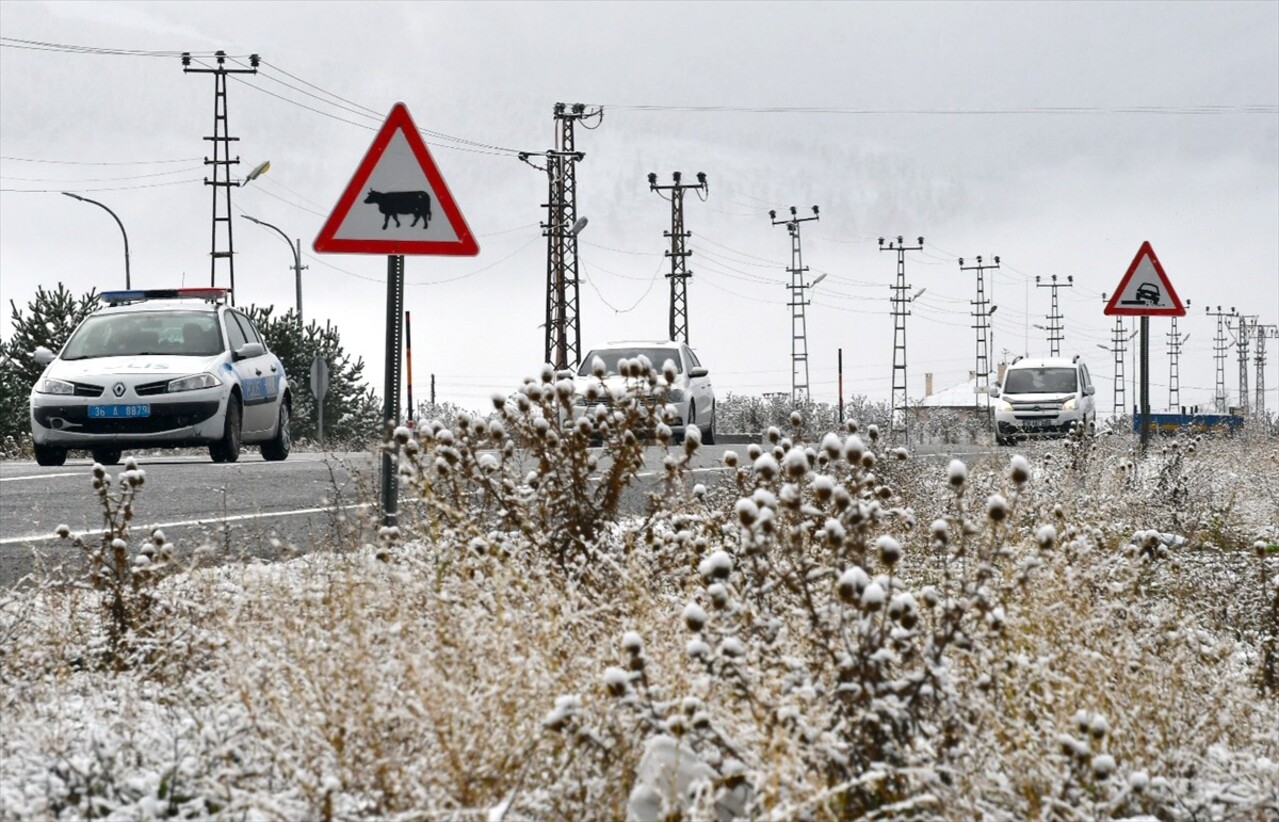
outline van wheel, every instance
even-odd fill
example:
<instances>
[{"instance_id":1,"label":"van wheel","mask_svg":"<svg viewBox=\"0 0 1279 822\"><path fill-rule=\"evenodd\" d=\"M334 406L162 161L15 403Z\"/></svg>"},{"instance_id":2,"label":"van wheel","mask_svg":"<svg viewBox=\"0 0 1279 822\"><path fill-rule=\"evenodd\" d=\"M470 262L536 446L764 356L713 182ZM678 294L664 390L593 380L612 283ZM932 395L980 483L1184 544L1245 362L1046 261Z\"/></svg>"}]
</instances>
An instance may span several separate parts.
<instances>
[{"instance_id":1,"label":"van wheel","mask_svg":"<svg viewBox=\"0 0 1279 822\"><path fill-rule=\"evenodd\" d=\"M56 446L49 446L38 444L34 444L34 453L38 465L43 466L60 466L65 463L67 456L67 449Z\"/></svg>"}]
</instances>

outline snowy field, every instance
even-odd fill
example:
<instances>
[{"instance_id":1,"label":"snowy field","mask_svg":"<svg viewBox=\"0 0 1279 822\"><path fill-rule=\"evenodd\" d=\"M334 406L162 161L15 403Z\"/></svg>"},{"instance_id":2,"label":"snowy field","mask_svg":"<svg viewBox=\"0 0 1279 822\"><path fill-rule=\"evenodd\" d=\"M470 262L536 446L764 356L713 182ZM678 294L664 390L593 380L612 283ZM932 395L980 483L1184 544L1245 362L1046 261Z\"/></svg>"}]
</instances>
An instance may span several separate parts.
<instances>
[{"instance_id":1,"label":"snowy field","mask_svg":"<svg viewBox=\"0 0 1279 822\"><path fill-rule=\"evenodd\" d=\"M877 443L872 431L782 432L729 456L723 482L694 484L682 460L697 442L670 446L666 486L641 518L621 512L618 492L638 469L637 444L619 415L607 433L607 461L592 455L586 430L558 435L541 421L555 402L555 386L532 383L493 417L402 435L405 479L429 504L371 545L353 538L282 563L178 568L162 535L128 532L125 508L160 515L164 493L126 466L85 498L116 516L116 533L82 547L97 576L69 585L50 580L0 595L0 819L150 818L476 820L840 819L983 820L1277 820L1279 803L1279 442L1262 437L1158 440L1142 458L1127 436L1034 444L972 465L918 460Z\"/></svg>"}]
</instances>

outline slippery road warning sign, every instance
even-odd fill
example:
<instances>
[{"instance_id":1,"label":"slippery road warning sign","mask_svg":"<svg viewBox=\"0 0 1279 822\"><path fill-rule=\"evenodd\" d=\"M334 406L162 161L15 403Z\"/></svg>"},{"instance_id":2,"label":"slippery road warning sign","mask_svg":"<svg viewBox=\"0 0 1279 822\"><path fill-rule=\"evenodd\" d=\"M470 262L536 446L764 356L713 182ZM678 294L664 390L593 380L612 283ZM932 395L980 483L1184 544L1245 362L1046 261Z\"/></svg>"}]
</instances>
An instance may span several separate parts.
<instances>
[{"instance_id":1,"label":"slippery road warning sign","mask_svg":"<svg viewBox=\"0 0 1279 822\"><path fill-rule=\"evenodd\" d=\"M313 244L315 252L399 255L476 255L480 249L403 103L396 103Z\"/></svg>"},{"instance_id":2,"label":"slippery road warning sign","mask_svg":"<svg viewBox=\"0 0 1279 822\"><path fill-rule=\"evenodd\" d=\"M1186 311L1148 241L1145 240L1104 310L1105 315L1145 316L1184 316Z\"/></svg>"}]
</instances>

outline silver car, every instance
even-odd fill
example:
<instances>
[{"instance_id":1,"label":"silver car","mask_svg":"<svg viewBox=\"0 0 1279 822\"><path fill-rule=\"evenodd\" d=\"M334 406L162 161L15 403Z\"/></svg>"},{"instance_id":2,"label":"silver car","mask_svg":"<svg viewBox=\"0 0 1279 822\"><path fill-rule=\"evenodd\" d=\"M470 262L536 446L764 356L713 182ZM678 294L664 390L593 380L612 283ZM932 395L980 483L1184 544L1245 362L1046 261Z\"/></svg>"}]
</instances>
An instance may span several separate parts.
<instances>
[{"instance_id":1,"label":"silver car","mask_svg":"<svg viewBox=\"0 0 1279 822\"><path fill-rule=\"evenodd\" d=\"M667 403L675 409L677 420L670 426L676 439L682 439L689 427L698 426L705 444L715 444L715 397L708 371L687 344L670 341L621 341L599 346L587 352L574 379L575 416L592 410L591 406L602 402L626 389L626 380L618 374L620 360L643 357L660 372L668 361L675 367L676 379L666 397ZM605 397L601 399L588 399L588 386L597 379L594 374L596 359L603 365Z\"/></svg>"},{"instance_id":2,"label":"silver car","mask_svg":"<svg viewBox=\"0 0 1279 822\"><path fill-rule=\"evenodd\" d=\"M225 288L103 292L101 297L108 305L83 320L58 355L41 347L33 356L46 367L30 394L30 415L36 460L41 465L63 465L69 450L86 450L102 464L116 464L126 449L207 445L214 462L236 462L245 443L259 444L266 460L286 460L291 448L290 428L291 392L282 362L266 348L264 341L247 316L224 303Z\"/></svg>"}]
</instances>

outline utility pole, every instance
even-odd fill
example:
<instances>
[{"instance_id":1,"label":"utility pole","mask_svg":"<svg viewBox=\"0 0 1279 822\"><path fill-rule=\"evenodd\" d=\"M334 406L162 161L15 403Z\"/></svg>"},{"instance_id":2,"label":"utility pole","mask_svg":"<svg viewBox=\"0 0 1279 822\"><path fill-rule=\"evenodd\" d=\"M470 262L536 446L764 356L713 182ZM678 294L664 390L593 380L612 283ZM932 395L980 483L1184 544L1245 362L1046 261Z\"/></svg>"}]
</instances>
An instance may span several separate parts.
<instances>
[{"instance_id":1,"label":"utility pole","mask_svg":"<svg viewBox=\"0 0 1279 822\"><path fill-rule=\"evenodd\" d=\"M791 309L792 321L792 404L809 399L809 373L807 351L805 307L810 303L805 297L805 290L813 287L824 275L819 276L812 284L805 284L804 277L807 268L802 264L801 223L809 221L815 221L820 218L818 206L813 205L812 216L798 218L796 207L790 206L790 219L777 220L776 210L770 210L769 215L773 225L785 225L791 240L791 265L788 270L791 275L791 281L786 287L791 291L788 305Z\"/></svg>"},{"instance_id":2,"label":"utility pole","mask_svg":"<svg viewBox=\"0 0 1279 822\"><path fill-rule=\"evenodd\" d=\"M1058 287L1073 287L1073 275L1068 275L1066 284L1058 284L1056 275L1052 275L1050 283L1041 283L1041 278L1037 275L1035 279L1037 287L1046 287L1051 289L1051 312L1047 317L1049 324L1047 328L1051 357L1060 357L1060 343L1064 338L1063 333L1062 316L1059 309L1058 292Z\"/></svg>"},{"instance_id":3,"label":"utility pole","mask_svg":"<svg viewBox=\"0 0 1279 822\"><path fill-rule=\"evenodd\" d=\"M1216 312L1212 311L1210 307L1205 307L1207 316L1215 317L1217 322L1217 328L1214 340L1214 357L1216 368L1215 409L1217 413L1227 413L1227 401L1225 385L1225 365L1226 353L1229 347L1226 341L1226 324L1225 319L1232 316L1236 313L1233 306L1229 312L1223 312L1221 306L1217 306Z\"/></svg>"},{"instance_id":4,"label":"utility pole","mask_svg":"<svg viewBox=\"0 0 1279 822\"><path fill-rule=\"evenodd\" d=\"M1256 374L1255 397L1256 415L1258 419L1265 419L1265 375L1266 357L1265 342L1266 338L1279 339L1279 327L1273 324L1263 325L1254 325L1254 331L1257 341L1257 348L1255 356Z\"/></svg>"},{"instance_id":5,"label":"utility pole","mask_svg":"<svg viewBox=\"0 0 1279 822\"><path fill-rule=\"evenodd\" d=\"M560 102L554 105L555 146L541 155L547 164L543 167L530 162L530 153L521 152L518 156L521 161L548 174L547 220L541 227L547 240L547 294L546 299L544 361L559 369L575 368L581 361L578 236L587 221L577 217L575 164L584 158L584 153L575 150L575 124L582 120L584 128L597 128L603 117L602 107L587 111L584 104L578 103L571 106Z\"/></svg>"},{"instance_id":6,"label":"utility pole","mask_svg":"<svg viewBox=\"0 0 1279 822\"><path fill-rule=\"evenodd\" d=\"M979 255L976 259L976 264L965 266L963 257L958 260L961 271L973 271L977 272L976 299L969 302L974 307L972 315L976 322L972 327L976 330L975 392L975 413L981 414L981 396L986 395L986 414L989 424L992 413L992 407L989 400L989 376L990 372L989 349L989 317L998 306L987 309L988 302L985 291L984 274L985 270L998 270L1001 258L997 255L993 257L993 264L983 264L983 257Z\"/></svg>"},{"instance_id":7,"label":"utility pole","mask_svg":"<svg viewBox=\"0 0 1279 822\"><path fill-rule=\"evenodd\" d=\"M1169 406L1170 411L1177 412L1179 408L1179 361L1181 345L1188 339L1190 335L1181 336L1178 331L1178 317L1174 315L1171 318L1171 328L1167 335L1167 341L1170 359ZM1190 306L1190 300L1186 300L1187 310Z\"/></svg>"},{"instance_id":8,"label":"utility pole","mask_svg":"<svg viewBox=\"0 0 1279 822\"><path fill-rule=\"evenodd\" d=\"M1258 317L1254 315L1235 314L1236 327L1235 332L1239 371L1239 404L1243 415L1247 417L1249 410L1248 372L1250 339L1249 338L1250 326L1249 319L1254 325Z\"/></svg>"},{"instance_id":9,"label":"utility pole","mask_svg":"<svg viewBox=\"0 0 1279 822\"><path fill-rule=\"evenodd\" d=\"M886 246L883 236L878 239L880 251L896 251L897 269L895 282L892 288L891 306L894 319L894 335L892 389L890 404L890 433L901 429L904 441L909 442L908 425L908 411L909 405L907 371L906 330L905 317L910 314L906 307L923 292L923 288L913 296L907 296L910 288L905 281L905 253L909 251L921 251L925 242L923 236L917 237L917 245L905 246L903 236L898 235L895 241L890 240ZM900 426L898 423L900 410Z\"/></svg>"},{"instance_id":10,"label":"utility pole","mask_svg":"<svg viewBox=\"0 0 1279 822\"><path fill-rule=\"evenodd\" d=\"M198 73L213 74L215 78L214 123L214 135L203 138L213 143L213 159L204 158L204 164L212 167L212 179L204 178L204 184L212 187L211 270L210 287L216 286L218 261L225 260L228 268L228 281L231 292L231 305L236 303L233 236L231 217L231 189L243 183L230 179L230 167L240 162L238 154L233 160L230 156L230 143L240 139L229 136L227 117L227 76L231 74L256 74L260 59L258 54L249 55L250 68L226 68L226 53L220 50L215 53L217 66L213 68L192 68L190 52L182 52L181 59L184 73ZM244 182L248 182L266 169L264 164L254 169ZM223 226L225 237L225 248L219 248L219 226Z\"/></svg>"},{"instance_id":11,"label":"utility pole","mask_svg":"<svg viewBox=\"0 0 1279 822\"><path fill-rule=\"evenodd\" d=\"M685 259L693 253L685 249L685 241L692 233L684 231L684 192L692 189L704 202L708 193L706 173L698 172L696 184L681 183L682 173L676 170L672 174L673 184L659 186L656 173L648 173L649 188L671 202L671 229L662 235L670 239L670 248L664 253L671 260L671 270L667 277L670 281L669 326L669 340L689 343L688 311L686 281L691 277L693 272L689 270ZM670 191L669 199L662 195L662 191Z\"/></svg>"}]
</instances>

